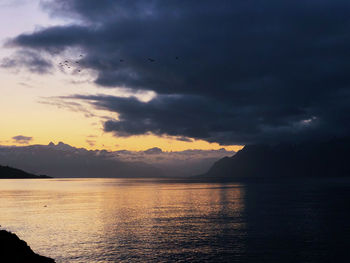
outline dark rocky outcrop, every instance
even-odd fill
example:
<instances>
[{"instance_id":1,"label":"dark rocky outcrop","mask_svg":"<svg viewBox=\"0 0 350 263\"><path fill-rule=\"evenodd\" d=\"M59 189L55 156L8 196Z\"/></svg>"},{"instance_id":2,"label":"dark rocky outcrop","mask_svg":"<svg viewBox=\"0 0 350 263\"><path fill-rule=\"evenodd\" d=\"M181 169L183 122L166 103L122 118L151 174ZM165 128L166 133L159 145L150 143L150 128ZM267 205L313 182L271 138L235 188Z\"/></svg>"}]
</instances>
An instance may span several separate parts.
<instances>
[{"instance_id":1,"label":"dark rocky outcrop","mask_svg":"<svg viewBox=\"0 0 350 263\"><path fill-rule=\"evenodd\" d=\"M220 178L224 179L229 178L264 177L287 177L310 176L316 176L323 177L328 176L332 177L341 176L350 176L350 138L344 139L336 139L324 142L305 142L296 144L284 143L276 145L248 145L231 157L226 157L216 162L207 173L201 176L201 178Z\"/></svg>"},{"instance_id":2,"label":"dark rocky outcrop","mask_svg":"<svg viewBox=\"0 0 350 263\"><path fill-rule=\"evenodd\" d=\"M0 230L0 262L5 263L53 263L56 261L47 257L41 256L33 252L30 248L25 241L19 239L15 234L8 232L4 230Z\"/></svg>"},{"instance_id":3,"label":"dark rocky outcrop","mask_svg":"<svg viewBox=\"0 0 350 263\"><path fill-rule=\"evenodd\" d=\"M0 164L0 179L35 179L46 178L50 178L50 177L43 175L38 176L33 174L28 173L19 169L14 168L7 166L1 166Z\"/></svg>"}]
</instances>

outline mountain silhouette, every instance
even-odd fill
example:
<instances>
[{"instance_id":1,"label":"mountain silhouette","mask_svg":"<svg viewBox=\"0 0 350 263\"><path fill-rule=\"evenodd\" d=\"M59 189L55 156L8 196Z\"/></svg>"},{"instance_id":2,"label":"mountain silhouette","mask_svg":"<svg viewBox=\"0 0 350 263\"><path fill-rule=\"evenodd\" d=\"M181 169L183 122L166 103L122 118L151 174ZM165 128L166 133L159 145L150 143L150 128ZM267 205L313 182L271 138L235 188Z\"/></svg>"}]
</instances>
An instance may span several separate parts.
<instances>
[{"instance_id":1,"label":"mountain silhouette","mask_svg":"<svg viewBox=\"0 0 350 263\"><path fill-rule=\"evenodd\" d=\"M0 157L1 162L13 166L15 166L35 174L46 174L55 178L66 177L128 177L162 177L162 172L158 169L145 163L139 162L124 162L119 160L111 153L104 150L98 151L90 151L83 148L76 148L62 142L57 144L41 145L34 145L22 147L0 147Z\"/></svg>"},{"instance_id":2,"label":"mountain silhouette","mask_svg":"<svg viewBox=\"0 0 350 263\"><path fill-rule=\"evenodd\" d=\"M57 178L66 177L90 177L94 178L103 177L136 178L175 177L190 177L196 174L201 174L206 172L216 161L225 156L230 156L235 153L224 149L212 150L191 150L167 152L157 147L155 147L142 151L119 150L115 151L99 150L89 150L82 148L77 148L61 142L55 144L51 142L47 145L7 146L0 146L0 164L19 168L34 174L43 174Z\"/></svg>"},{"instance_id":3,"label":"mountain silhouette","mask_svg":"<svg viewBox=\"0 0 350 263\"><path fill-rule=\"evenodd\" d=\"M254 177L287 177L310 176L321 176L325 177L350 176L350 165L349 161L350 151L350 138L344 139L334 139L329 141L317 142L304 142L295 144L289 143L282 143L275 145L266 145L262 144L248 145L231 157L222 158L213 165L206 174L199 176L203 178L217 178L222 179Z\"/></svg>"},{"instance_id":4,"label":"mountain silhouette","mask_svg":"<svg viewBox=\"0 0 350 263\"><path fill-rule=\"evenodd\" d=\"M0 179L21 179L26 178L30 179L41 178L51 178L49 177L44 175L40 175L40 176L29 173L26 172L19 169L14 168L7 166L1 166L0 164Z\"/></svg>"}]
</instances>

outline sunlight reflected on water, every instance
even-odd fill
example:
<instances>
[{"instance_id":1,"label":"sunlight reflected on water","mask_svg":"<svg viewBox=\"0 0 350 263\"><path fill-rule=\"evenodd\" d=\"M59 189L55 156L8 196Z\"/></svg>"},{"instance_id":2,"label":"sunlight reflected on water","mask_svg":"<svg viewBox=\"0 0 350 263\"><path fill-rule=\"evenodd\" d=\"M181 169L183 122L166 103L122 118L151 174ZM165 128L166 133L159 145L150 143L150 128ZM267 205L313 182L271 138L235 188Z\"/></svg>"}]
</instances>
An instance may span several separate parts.
<instances>
[{"instance_id":1,"label":"sunlight reflected on water","mask_svg":"<svg viewBox=\"0 0 350 263\"><path fill-rule=\"evenodd\" d=\"M0 180L0 224L6 229L13 231L26 241L37 253L54 258L60 263L143 262L198 262L291 263L350 262L348 247L350 240L350 213L348 207L350 200L350 178L298 178L291 180L252 180L243 184L196 183L138 179L64 179L42 180Z\"/></svg>"},{"instance_id":2,"label":"sunlight reflected on water","mask_svg":"<svg viewBox=\"0 0 350 263\"><path fill-rule=\"evenodd\" d=\"M38 253L55 258L59 262L104 262L151 261L155 260L159 262L179 259L192 261L197 258L208 259L233 252L237 257L244 252L245 225L242 215L244 208L244 188L239 184L195 184L160 182L149 180L101 179L53 179L51 180L2 180L0 187L0 222L3 227L16 233L23 239ZM236 242L227 242L226 238L234 237Z\"/></svg>"}]
</instances>

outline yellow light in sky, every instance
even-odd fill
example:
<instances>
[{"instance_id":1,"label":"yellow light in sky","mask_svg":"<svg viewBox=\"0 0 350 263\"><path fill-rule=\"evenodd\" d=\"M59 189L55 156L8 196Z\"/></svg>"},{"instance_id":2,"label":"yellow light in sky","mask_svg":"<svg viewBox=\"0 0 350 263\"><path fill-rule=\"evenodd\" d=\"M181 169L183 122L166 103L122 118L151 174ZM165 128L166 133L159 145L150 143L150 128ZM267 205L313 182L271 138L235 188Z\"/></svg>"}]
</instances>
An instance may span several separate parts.
<instances>
[{"instance_id":1,"label":"yellow light in sky","mask_svg":"<svg viewBox=\"0 0 350 263\"><path fill-rule=\"evenodd\" d=\"M91 149L122 150L144 150L154 147L158 147L165 151L180 151L188 149L217 149L224 148L228 150L239 150L242 146L221 146L215 143L211 143L201 140L195 140L191 142L180 141L170 137L160 137L153 135L148 135L128 137L116 137L111 133L103 132L103 122L108 118L117 120L118 114L106 111L93 109L90 105L79 102L79 107L61 104L54 98L76 94L105 94L121 96L128 96L127 92L121 90L97 88L88 78L77 83L72 76L61 74L38 76L22 72L9 72L2 69L0 73L0 83L3 88L0 100L0 120L1 126L0 145L19 145L11 137L21 135L34 137L30 144L47 144L51 141L57 143L61 141L76 147ZM145 94L146 99L151 95Z\"/></svg>"},{"instance_id":2,"label":"yellow light in sky","mask_svg":"<svg viewBox=\"0 0 350 263\"><path fill-rule=\"evenodd\" d=\"M158 147L165 151L180 151L188 149L218 149L223 148L236 151L242 148L241 146L222 146L216 143L211 143L201 140L194 140L190 142L180 141L170 137L160 137L153 135L148 135L128 137L116 137L111 133L103 132L103 122L107 119L117 119L118 115L109 111L97 110L87 103L72 101L67 105L67 100L57 99L63 96L70 96L75 94L94 95L100 94L118 96L126 96L135 95L124 89L109 89L98 87L94 84L94 72L83 72L79 75L61 71L57 68L53 70L53 74L46 74L42 75L34 74L22 69L6 69L0 67L0 85L1 89L0 104L0 120L1 126L0 145L20 145L11 138L18 135L28 136L33 138L30 144L47 144L51 141L57 143L61 141L76 147L91 149L122 150L121 149L138 151ZM142 100L150 100L155 93L136 94ZM0 58L10 54L3 48L0 52Z\"/></svg>"},{"instance_id":3,"label":"yellow light in sky","mask_svg":"<svg viewBox=\"0 0 350 263\"><path fill-rule=\"evenodd\" d=\"M12 69L0 68L0 123L1 127L0 138L0 145L20 145L11 138L18 135L34 137L30 144L47 144L51 141L55 143L61 141L76 147L83 147L88 149L127 150L144 150L154 147L158 147L166 151L179 151L189 149L215 149L224 148L228 150L238 150L242 146L229 146L223 147L215 143L210 143L200 140L189 142L179 141L169 137L159 137L152 135L126 137L117 137L103 131L103 122L107 119L117 119L118 115L107 111L96 110L86 103L79 106L61 104L53 99L62 96L68 96L76 94L94 95L99 94L119 96L131 96L130 92L120 89L104 89L95 85L93 81L95 77L93 72L84 71L79 74L72 74L72 72L65 72L57 66L62 59L57 57L54 60L57 67L49 74L35 74L19 68ZM62 25L70 22L57 19L54 19L40 9L39 0L34 0L18 5L3 5L0 11L1 16L8 22L0 26L0 42L1 46L9 38L25 32L33 31L38 25L46 26L51 25ZM11 56L14 50L0 47L0 59ZM81 52L68 49L63 56L74 59L74 55ZM141 99L149 100L153 96L152 92L147 94L138 94ZM25 16L29 9L32 16ZM26 19L18 20L18 16ZM7 27L10 22L11 27Z\"/></svg>"}]
</instances>

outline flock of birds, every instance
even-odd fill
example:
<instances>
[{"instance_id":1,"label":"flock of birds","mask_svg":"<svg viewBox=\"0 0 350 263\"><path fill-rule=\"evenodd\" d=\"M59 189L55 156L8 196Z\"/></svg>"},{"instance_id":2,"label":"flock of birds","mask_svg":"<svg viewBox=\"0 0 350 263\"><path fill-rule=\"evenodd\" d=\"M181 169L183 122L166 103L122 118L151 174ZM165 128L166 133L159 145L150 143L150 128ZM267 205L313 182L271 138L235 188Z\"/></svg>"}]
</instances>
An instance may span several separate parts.
<instances>
[{"instance_id":1,"label":"flock of birds","mask_svg":"<svg viewBox=\"0 0 350 263\"><path fill-rule=\"evenodd\" d=\"M69 69L74 68L75 65L79 65L79 61L75 61L75 63L68 60L64 60L66 61L61 62L58 64L62 69L67 68ZM79 68L78 67L77 72L81 72L81 68ZM82 55L78 56L81 58L84 56Z\"/></svg>"},{"instance_id":2,"label":"flock of birds","mask_svg":"<svg viewBox=\"0 0 350 263\"><path fill-rule=\"evenodd\" d=\"M66 60L59 63L58 66L63 69L67 68L68 69L75 69L76 72L80 73L82 70L79 64L80 64L78 60L74 61L73 61ZM157 60L154 59L149 57L147 60L148 62L153 63ZM124 59L120 59L119 62L125 62L125 60ZM81 58L84 56L81 54L80 53L79 58ZM180 58L177 56L174 58L177 60ZM79 67L76 67L77 66Z\"/></svg>"}]
</instances>

